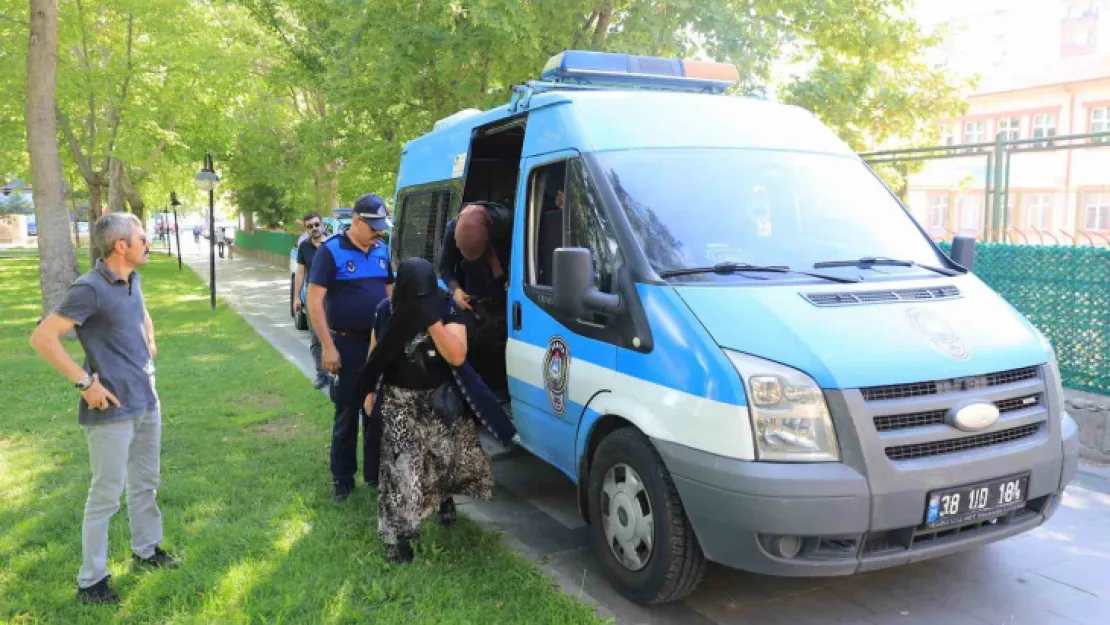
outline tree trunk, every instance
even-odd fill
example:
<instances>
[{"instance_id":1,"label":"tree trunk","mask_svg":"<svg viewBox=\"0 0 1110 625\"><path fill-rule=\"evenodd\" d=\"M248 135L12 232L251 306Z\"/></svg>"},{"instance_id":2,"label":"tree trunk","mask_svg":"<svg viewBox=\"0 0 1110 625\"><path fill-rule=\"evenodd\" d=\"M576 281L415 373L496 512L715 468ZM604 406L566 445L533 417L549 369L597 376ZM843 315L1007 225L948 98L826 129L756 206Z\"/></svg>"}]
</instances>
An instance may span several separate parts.
<instances>
[{"instance_id":1,"label":"tree trunk","mask_svg":"<svg viewBox=\"0 0 1110 625\"><path fill-rule=\"evenodd\" d=\"M314 201L315 211L321 215L325 215L323 204L324 199L321 194L322 183L321 180L321 170L317 169L314 173L314 195L315 193Z\"/></svg>"},{"instance_id":2,"label":"tree trunk","mask_svg":"<svg viewBox=\"0 0 1110 625\"><path fill-rule=\"evenodd\" d=\"M246 232L253 232L255 228L254 223L254 219L253 212L248 210L241 212L243 219L243 230Z\"/></svg>"},{"instance_id":3,"label":"tree trunk","mask_svg":"<svg viewBox=\"0 0 1110 625\"><path fill-rule=\"evenodd\" d=\"M125 196L123 179L123 163L116 158L112 157L109 164L108 208L108 212L125 212Z\"/></svg>"},{"instance_id":4,"label":"tree trunk","mask_svg":"<svg viewBox=\"0 0 1110 625\"><path fill-rule=\"evenodd\" d=\"M593 50L600 50L607 37L609 25L612 17L613 9L607 2L604 6L599 9L598 18L591 44Z\"/></svg>"},{"instance_id":5,"label":"tree trunk","mask_svg":"<svg viewBox=\"0 0 1110 625\"><path fill-rule=\"evenodd\" d=\"M338 182L337 173L338 167L334 161L328 163L325 168L326 176L326 183L327 205L328 215L335 215L335 210L338 206L337 194L338 188Z\"/></svg>"},{"instance_id":6,"label":"tree trunk","mask_svg":"<svg viewBox=\"0 0 1110 625\"><path fill-rule=\"evenodd\" d=\"M89 212L88 219L90 228L103 213L102 204L102 200L103 186L98 183L87 183L87 187L90 195L89 206Z\"/></svg>"},{"instance_id":7,"label":"tree trunk","mask_svg":"<svg viewBox=\"0 0 1110 625\"><path fill-rule=\"evenodd\" d=\"M40 283L43 300L44 316L50 313L79 274L74 245L70 236L68 219L64 203L64 189L55 114L57 51L58 42L57 31L58 8L56 0L30 0L31 17L27 67L27 95L25 116L32 174L33 196L38 230L37 241L40 258Z\"/></svg>"},{"instance_id":8,"label":"tree trunk","mask_svg":"<svg viewBox=\"0 0 1110 625\"><path fill-rule=\"evenodd\" d=\"M98 255L92 244L92 231L95 223L103 213L102 203L103 185L99 183L92 183L86 182L88 190L90 195L88 217L89 229L89 245L88 247L90 266L94 263Z\"/></svg>"},{"instance_id":9,"label":"tree trunk","mask_svg":"<svg viewBox=\"0 0 1110 625\"><path fill-rule=\"evenodd\" d=\"M121 183L122 191L131 211L141 222L145 223L145 203L140 194L136 193L127 170L121 162L119 178Z\"/></svg>"}]
</instances>

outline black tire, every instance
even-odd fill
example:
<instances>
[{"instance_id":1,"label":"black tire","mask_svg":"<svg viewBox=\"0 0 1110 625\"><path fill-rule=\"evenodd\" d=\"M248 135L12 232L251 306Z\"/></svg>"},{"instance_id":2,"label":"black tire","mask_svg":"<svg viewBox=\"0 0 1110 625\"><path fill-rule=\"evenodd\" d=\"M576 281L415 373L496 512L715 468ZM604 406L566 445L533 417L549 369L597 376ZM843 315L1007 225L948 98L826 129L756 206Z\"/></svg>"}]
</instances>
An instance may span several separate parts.
<instances>
[{"instance_id":1,"label":"black tire","mask_svg":"<svg viewBox=\"0 0 1110 625\"><path fill-rule=\"evenodd\" d=\"M307 316L302 308L300 312L295 315L295 325L296 329L304 331L304 330L308 330L308 323Z\"/></svg>"},{"instance_id":2,"label":"black tire","mask_svg":"<svg viewBox=\"0 0 1110 625\"><path fill-rule=\"evenodd\" d=\"M633 427L625 427L612 432L599 444L590 468L589 479L589 507L592 533L596 550L617 590L628 599L643 604L661 604L681 599L694 590L702 579L706 568L706 560L686 515L673 480L659 455L648 439ZM602 486L608 469L622 463L628 465L639 474L648 498L653 519L652 552L641 570L630 570L617 559L607 541L602 516Z\"/></svg>"},{"instance_id":3,"label":"black tire","mask_svg":"<svg viewBox=\"0 0 1110 625\"><path fill-rule=\"evenodd\" d=\"M296 297L295 280L295 276L291 274L290 285L290 299L289 297L290 315L292 317L296 317L294 302Z\"/></svg>"}]
</instances>

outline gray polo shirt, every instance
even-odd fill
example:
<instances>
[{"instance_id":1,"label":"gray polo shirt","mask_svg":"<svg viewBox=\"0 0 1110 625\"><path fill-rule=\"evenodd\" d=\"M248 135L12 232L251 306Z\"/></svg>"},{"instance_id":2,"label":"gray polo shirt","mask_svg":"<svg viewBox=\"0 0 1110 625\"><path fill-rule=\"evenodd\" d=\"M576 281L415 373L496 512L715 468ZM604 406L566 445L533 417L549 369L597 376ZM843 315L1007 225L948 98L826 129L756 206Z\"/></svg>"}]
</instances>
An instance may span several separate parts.
<instances>
[{"instance_id":1,"label":"gray polo shirt","mask_svg":"<svg viewBox=\"0 0 1110 625\"><path fill-rule=\"evenodd\" d=\"M79 422L84 426L128 419L156 410L159 406L154 384L154 366L145 338L145 306L138 272L134 272L126 279L119 277L99 259L94 268L80 277L72 285L53 312L76 323L76 333L86 355L84 367L88 372L97 374L104 387L120 400L120 407L111 406L106 410L90 409L82 397L79 403Z\"/></svg>"}]
</instances>

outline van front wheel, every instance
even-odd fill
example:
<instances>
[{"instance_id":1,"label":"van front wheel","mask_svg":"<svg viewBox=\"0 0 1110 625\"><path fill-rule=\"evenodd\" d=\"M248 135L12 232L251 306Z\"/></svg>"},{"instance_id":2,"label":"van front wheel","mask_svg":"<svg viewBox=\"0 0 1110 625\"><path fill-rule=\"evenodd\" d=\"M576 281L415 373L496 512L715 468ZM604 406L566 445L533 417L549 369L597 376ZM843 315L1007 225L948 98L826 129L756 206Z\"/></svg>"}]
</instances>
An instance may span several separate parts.
<instances>
[{"instance_id":1,"label":"van front wheel","mask_svg":"<svg viewBox=\"0 0 1110 625\"><path fill-rule=\"evenodd\" d=\"M639 431L629 427L612 432L600 443L590 469L589 482L591 529L597 551L619 591L631 600L646 604L664 603L680 599L693 591L703 577L706 561L682 506L678 493L662 460L650 442Z\"/></svg>"}]
</instances>

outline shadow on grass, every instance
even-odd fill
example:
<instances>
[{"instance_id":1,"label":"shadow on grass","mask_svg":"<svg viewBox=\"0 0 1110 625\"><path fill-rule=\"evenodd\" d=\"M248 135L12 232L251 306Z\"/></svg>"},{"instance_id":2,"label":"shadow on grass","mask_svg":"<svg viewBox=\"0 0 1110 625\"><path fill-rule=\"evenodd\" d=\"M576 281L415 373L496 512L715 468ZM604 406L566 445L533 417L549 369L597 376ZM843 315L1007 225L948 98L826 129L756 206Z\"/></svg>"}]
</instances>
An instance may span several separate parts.
<instances>
[{"instance_id":1,"label":"shadow on grass","mask_svg":"<svg viewBox=\"0 0 1110 625\"><path fill-rule=\"evenodd\" d=\"M157 384L163 408L162 485L157 496L165 519L166 547L184 561L181 569L140 573L132 569L125 503L110 529L110 573L123 601L118 607L86 607L74 603L75 577L80 561L80 522L89 479L84 432L76 425L76 395L66 382L31 354L26 341L30 329L6 322L25 317L38 305L37 272L33 260L3 261L8 285L0 291L0 400L17 408L0 421L0 559L0 620L68 623L129 621L225 623L271 621L314 622L590 622L592 611L552 590L552 584L500 543L499 538L466 521L448 531L429 525L417 562L409 567L387 566L376 533L376 503L371 491L361 487L344 506L331 503L328 463L331 406L309 381L222 303L213 313L196 277L158 258L143 270L144 293L158 332Z\"/></svg>"}]
</instances>

